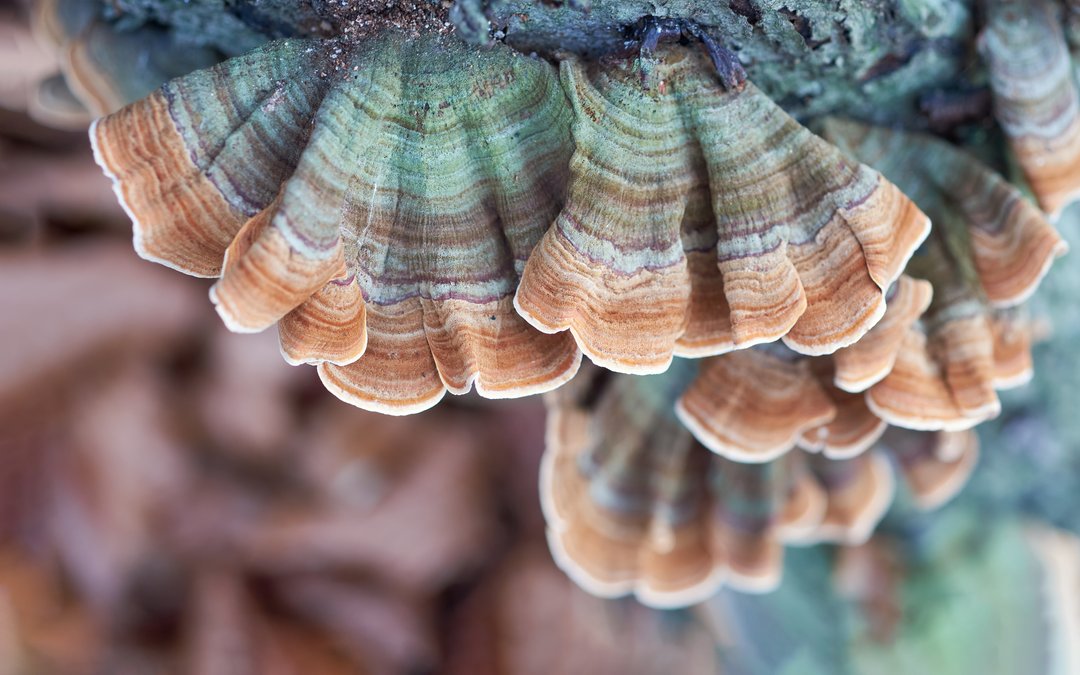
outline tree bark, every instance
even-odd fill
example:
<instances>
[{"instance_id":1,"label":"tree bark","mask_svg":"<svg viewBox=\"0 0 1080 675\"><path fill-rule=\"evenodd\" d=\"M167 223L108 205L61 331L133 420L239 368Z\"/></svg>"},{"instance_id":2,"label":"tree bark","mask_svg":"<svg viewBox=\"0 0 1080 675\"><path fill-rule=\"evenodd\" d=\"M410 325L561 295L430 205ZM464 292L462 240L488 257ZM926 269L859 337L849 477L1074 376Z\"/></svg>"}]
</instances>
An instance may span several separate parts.
<instances>
[{"instance_id":1,"label":"tree bark","mask_svg":"<svg viewBox=\"0 0 1080 675\"><path fill-rule=\"evenodd\" d=\"M830 113L841 113L880 123L898 123L917 128L930 126L920 106L920 95L936 90L971 90L982 76L974 52L975 0L592 0L589 10L580 9L583 0L461 0L451 13L440 0L407 0L411 6L431 2L430 12L452 16L463 38L486 43L492 34L518 50L552 56L563 50L594 56L621 49L626 28L645 15L693 20L740 57L754 82L792 114L804 119ZM117 20L133 24L149 21L168 25L194 43L213 45L229 55L248 50L263 40L286 36L331 35L340 30L340 8L328 0L115 0L110 11ZM389 1L384 12L391 18L396 0Z\"/></svg>"}]
</instances>

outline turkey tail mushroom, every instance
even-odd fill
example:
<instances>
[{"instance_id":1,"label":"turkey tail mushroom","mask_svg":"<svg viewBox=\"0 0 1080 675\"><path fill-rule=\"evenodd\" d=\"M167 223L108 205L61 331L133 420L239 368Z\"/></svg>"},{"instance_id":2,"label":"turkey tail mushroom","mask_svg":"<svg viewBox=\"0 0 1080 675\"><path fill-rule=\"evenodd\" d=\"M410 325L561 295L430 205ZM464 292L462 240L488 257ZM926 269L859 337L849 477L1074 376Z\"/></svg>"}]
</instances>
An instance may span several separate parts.
<instances>
[{"instance_id":1,"label":"turkey tail mushroom","mask_svg":"<svg viewBox=\"0 0 1080 675\"><path fill-rule=\"evenodd\" d=\"M970 428L997 415L1001 408L996 391L1018 386L1027 382L1031 375L1031 328L1019 308L994 310L979 291L977 275L961 271L969 262L949 254L946 243L935 237L925 254L914 260L909 273L930 279L937 293L924 319L911 325L904 338L894 367L886 377L868 389L867 403L876 415L896 426L924 431L959 431Z\"/></svg>"},{"instance_id":2,"label":"turkey tail mushroom","mask_svg":"<svg viewBox=\"0 0 1080 675\"><path fill-rule=\"evenodd\" d=\"M700 442L714 452L732 461L758 463L774 460L793 448L803 432L833 421L838 411L809 368L809 363L792 354L770 353L761 348L753 348L706 359L700 363L700 372L675 405L678 417Z\"/></svg>"},{"instance_id":3,"label":"turkey tail mushroom","mask_svg":"<svg viewBox=\"0 0 1080 675\"><path fill-rule=\"evenodd\" d=\"M525 262L562 203L570 151L570 111L551 66L499 45L485 52L435 34L409 40L393 31L359 42L284 40L170 83L146 99L98 122L92 131L96 154L135 224L137 248L142 256L199 276L221 276L211 296L227 325L234 330L260 330L278 322L284 356L291 362L317 362L324 385L339 397L362 408L393 414L413 413L435 404L447 390L461 395L474 386L482 395L495 398L528 395L558 387L575 373L581 356L571 337L536 332L513 310L512 297Z\"/></svg>"},{"instance_id":4,"label":"turkey tail mushroom","mask_svg":"<svg viewBox=\"0 0 1080 675\"><path fill-rule=\"evenodd\" d=\"M822 523L827 506L827 494L807 465L805 453L794 452L787 455L782 460L785 464L782 480L782 508L778 514L777 529L778 536L786 543L796 543L808 540Z\"/></svg>"},{"instance_id":5,"label":"turkey tail mushroom","mask_svg":"<svg viewBox=\"0 0 1080 675\"><path fill-rule=\"evenodd\" d=\"M642 378L606 373L590 367L566 386L548 396L549 422L546 449L541 472L541 493L550 544L557 562L579 585L594 594L610 598L633 593L641 602L658 607L681 607L705 599L723 584L748 592L768 591L779 583L784 535L816 528L824 511L824 501L817 483L787 457L774 463L742 464L715 456L693 438L672 413L672 402L693 376L693 364L679 360L668 373Z\"/></svg>"},{"instance_id":6,"label":"turkey tail mushroom","mask_svg":"<svg viewBox=\"0 0 1080 675\"><path fill-rule=\"evenodd\" d=\"M349 237L359 280L368 302L368 349L364 357L349 366L321 365L320 375L333 392L356 405L386 412L406 412L431 405L446 391L461 395L475 385L479 393L495 399L549 391L567 381L576 371L581 357L570 336L542 334L525 323L513 308L512 297L526 259L561 204L571 143L569 135L570 112L550 65L500 47L482 53L449 41L433 41L427 44L393 43L382 73L364 99L349 100L348 110L359 109L383 148L371 159L356 155L350 208L356 211ZM385 109L395 110L400 133L384 128ZM429 59L434 48L456 58ZM346 90L355 98L362 90L352 86ZM410 153L396 154L392 148L411 148Z\"/></svg>"},{"instance_id":7,"label":"turkey tail mushroom","mask_svg":"<svg viewBox=\"0 0 1080 675\"><path fill-rule=\"evenodd\" d=\"M895 458L905 482L918 506L926 510L936 509L953 498L966 483L978 460L979 448L978 437L973 430L954 432L918 432L896 428L890 429L882 443L884 450Z\"/></svg>"},{"instance_id":8,"label":"turkey tail mushroom","mask_svg":"<svg viewBox=\"0 0 1080 675\"><path fill-rule=\"evenodd\" d=\"M887 376L867 391L867 403L876 415L894 425L917 430L963 430L997 416L1001 407L995 389L994 341L986 308L952 266L957 263L945 254L942 246L936 245L916 261L922 274L933 276L932 282L937 292L926 317L908 330L893 368Z\"/></svg>"},{"instance_id":9,"label":"turkey tail mushroom","mask_svg":"<svg viewBox=\"0 0 1080 675\"><path fill-rule=\"evenodd\" d=\"M1015 307L1031 295L1053 262L1068 247L1044 216L1013 187L970 155L944 142L921 134L869 127L855 122L830 119L824 123L824 135L853 156L877 168L904 190L935 222L934 232L907 268L907 274L933 286L933 298L925 315L918 321L916 312L902 313L897 305L895 319L889 311L880 325L894 338L903 335L894 365L885 377L868 388L867 402L876 415L896 426L929 431L961 431L997 415L1001 407L995 391L1024 382L1030 367L1030 338L1017 320ZM838 366L864 348L858 344L837 356Z\"/></svg>"},{"instance_id":10,"label":"turkey tail mushroom","mask_svg":"<svg viewBox=\"0 0 1080 675\"><path fill-rule=\"evenodd\" d=\"M849 459L861 454L875 444L885 431L887 424L869 409L864 394L852 394L823 383L827 395L836 410L836 416L825 424L803 432L798 442L800 447L811 452L821 453L825 458L839 460Z\"/></svg>"},{"instance_id":11,"label":"turkey tail mushroom","mask_svg":"<svg viewBox=\"0 0 1080 675\"><path fill-rule=\"evenodd\" d=\"M548 540L557 563L577 584L596 596L616 597L632 593L646 604L669 607L692 604L711 595L724 580L724 565L716 560L707 525L708 503L703 475L708 471L709 455L655 398L656 393L630 379L611 380L590 368L569 384L547 397L549 414L546 449L541 470L541 500L548 525Z\"/></svg>"},{"instance_id":12,"label":"turkey tail mushroom","mask_svg":"<svg viewBox=\"0 0 1080 675\"><path fill-rule=\"evenodd\" d=\"M979 37L980 52L989 71L996 117L1009 140L1013 153L1042 209L1056 218L1066 206L1080 197L1080 97L1064 32L1054 15L1055 10L1047 0L983 0L986 23Z\"/></svg>"},{"instance_id":13,"label":"turkey tail mushroom","mask_svg":"<svg viewBox=\"0 0 1080 675\"><path fill-rule=\"evenodd\" d=\"M697 50L664 45L653 58L585 63L572 58L562 63L562 80L576 114L568 200L526 267L514 304L529 322L544 332L570 331L592 361L616 371L641 374L664 371L674 355L699 356L713 355L782 338L794 350L809 354L829 353L858 340L882 315L886 290L929 230L929 221L902 193L873 170L845 158L838 150L806 130L750 83L736 92L719 87L712 64Z\"/></svg>"},{"instance_id":14,"label":"turkey tail mushroom","mask_svg":"<svg viewBox=\"0 0 1080 675\"><path fill-rule=\"evenodd\" d=\"M310 134L307 122L316 113L329 86L324 78L304 76L322 66L323 53L310 44L297 40L273 43L251 53L165 84L159 91L95 123L90 132L97 161L113 181L115 192L134 223L134 244L140 256L194 276L219 277L225 252L246 222L270 206L296 167Z\"/></svg>"},{"instance_id":15,"label":"turkey tail mushroom","mask_svg":"<svg viewBox=\"0 0 1080 675\"><path fill-rule=\"evenodd\" d=\"M990 320L994 343L993 349L995 370L994 377L997 386L1002 389L1008 389L1026 384L1032 379L1034 370L1031 348L1034 339L1032 322L1021 308L993 311Z\"/></svg>"},{"instance_id":16,"label":"turkey tail mushroom","mask_svg":"<svg viewBox=\"0 0 1080 675\"><path fill-rule=\"evenodd\" d=\"M868 126L854 121L831 118L824 123L824 136L856 158L880 170L910 196L952 240L962 247L988 303L995 308L1012 307L1025 301L1033 294L1055 259L1068 252L1068 246L1042 213L1004 178L964 151L929 135Z\"/></svg>"},{"instance_id":17,"label":"turkey tail mushroom","mask_svg":"<svg viewBox=\"0 0 1080 675\"><path fill-rule=\"evenodd\" d=\"M933 294L933 287L929 282L902 275L887 296L887 309L881 321L860 341L833 354L835 371L833 381L836 387L846 392L862 392L888 375L894 366L905 336L912 326L930 306Z\"/></svg>"},{"instance_id":18,"label":"turkey tail mushroom","mask_svg":"<svg viewBox=\"0 0 1080 675\"><path fill-rule=\"evenodd\" d=\"M846 460L831 460L819 455L811 455L808 459L812 471L826 493L826 508L821 524L810 537L809 541L837 543L852 546L859 545L867 541L892 502L895 490L895 480L891 466L883 454L877 451L871 451Z\"/></svg>"}]
</instances>

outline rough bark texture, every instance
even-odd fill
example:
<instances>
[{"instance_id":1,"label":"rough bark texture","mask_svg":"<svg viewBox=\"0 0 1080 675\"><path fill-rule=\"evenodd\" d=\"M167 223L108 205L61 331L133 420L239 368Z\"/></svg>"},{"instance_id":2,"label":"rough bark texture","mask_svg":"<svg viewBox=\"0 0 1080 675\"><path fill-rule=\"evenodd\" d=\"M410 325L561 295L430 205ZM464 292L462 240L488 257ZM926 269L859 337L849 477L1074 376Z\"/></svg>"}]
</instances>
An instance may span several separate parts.
<instances>
[{"instance_id":1,"label":"rough bark texture","mask_svg":"<svg viewBox=\"0 0 1080 675\"><path fill-rule=\"evenodd\" d=\"M593 0L587 12L578 3L549 0L461 0L451 14L462 38L483 43L490 33L519 50L549 55L565 50L596 55L621 49L625 30L646 15L693 20L738 54L755 83L790 112L804 118L837 111L877 122L899 122L918 127L927 126L926 116L920 111L919 93L939 89L969 89L973 84L968 78L980 75L973 56L974 0ZM389 24L402 25L402 16L426 13L439 18L451 5L443 0L356 0L348 4L335 0L114 0L108 11L117 20L133 25L149 21L169 25L194 43L214 45L228 55L243 52L267 38L295 35L350 33L349 12L368 20L381 13Z\"/></svg>"},{"instance_id":2,"label":"rough bark texture","mask_svg":"<svg viewBox=\"0 0 1080 675\"><path fill-rule=\"evenodd\" d=\"M558 8L539 7L529 0L513 0L492 14L496 24L502 27L508 43L524 51L548 52L552 47L587 52L619 48L623 28L645 15L690 19L702 25L724 45L736 51L755 83L790 112L803 117L841 110L870 120L915 120L917 91L955 84L969 61L968 50L974 32L970 0L680 0L660 1L636 0L596 1L587 14L566 6Z\"/></svg>"}]
</instances>

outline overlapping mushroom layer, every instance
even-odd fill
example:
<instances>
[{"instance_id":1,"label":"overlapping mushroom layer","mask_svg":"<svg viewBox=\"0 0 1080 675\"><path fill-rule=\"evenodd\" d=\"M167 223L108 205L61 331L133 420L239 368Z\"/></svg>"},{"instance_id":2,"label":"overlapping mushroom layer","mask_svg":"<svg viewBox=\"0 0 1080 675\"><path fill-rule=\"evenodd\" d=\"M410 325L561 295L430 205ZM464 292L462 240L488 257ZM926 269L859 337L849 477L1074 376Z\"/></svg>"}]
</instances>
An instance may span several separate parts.
<instances>
[{"instance_id":1,"label":"overlapping mushroom layer","mask_svg":"<svg viewBox=\"0 0 1080 675\"><path fill-rule=\"evenodd\" d=\"M773 589L780 580L783 546L827 542L856 546L866 541L892 502L897 468L917 505L927 509L939 507L962 487L978 458L978 441L972 430L928 432L891 428L873 413L863 396L846 393L832 385L825 358L806 357L774 347L753 349L694 362L677 360L665 374L637 377L588 369L571 384L548 396L549 428L540 488L552 551L560 566L584 588L605 598L629 594L650 605L667 607L688 605L707 597L722 584L754 593Z\"/></svg>"},{"instance_id":2,"label":"overlapping mushroom layer","mask_svg":"<svg viewBox=\"0 0 1080 675\"><path fill-rule=\"evenodd\" d=\"M462 394L473 386L489 397L526 395L556 387L575 373L582 348L599 364L635 373L666 369L674 352L701 357L778 339L804 354L828 353L858 340L884 313L884 293L926 234L928 221L892 184L807 131L752 86L725 92L705 55L683 47L664 48L654 60L562 64L565 96L549 65L499 46L485 53L433 35L412 42L393 32L360 42L285 40L165 85L160 91L94 126L95 150L136 225L136 247L143 256L193 274L222 277L210 294L224 320L234 330L261 330L277 322L287 361L317 363L326 387L348 402L385 413L410 413L432 406L447 390ZM651 89L638 83L647 65Z\"/></svg>"},{"instance_id":3,"label":"overlapping mushroom layer","mask_svg":"<svg viewBox=\"0 0 1080 675\"><path fill-rule=\"evenodd\" d=\"M806 130L750 83L737 90L725 90L703 52L675 46L657 51L654 58L561 63L562 81L574 108L574 153L567 202L527 266L514 302L529 322L545 332L570 331L593 362L623 373L656 373L666 369L673 355L696 356L717 354L781 338L802 354L830 353L857 340L882 316L885 292L928 231L929 221L894 186Z\"/></svg>"},{"instance_id":4,"label":"overlapping mushroom layer","mask_svg":"<svg viewBox=\"0 0 1080 675\"><path fill-rule=\"evenodd\" d=\"M919 507L935 508L953 496L965 482L978 457L978 441L971 428L1000 410L995 390L1023 382L1031 373L1031 330L1020 306L1066 246L1042 214L1001 178L959 150L928 137L832 120L825 126L828 139L896 180L935 221L935 231L886 295L888 307L883 318L861 340L828 356L802 355L778 342L689 362L678 359L666 373L639 379L615 374L549 400L552 418L543 484L553 548L563 567L586 587L605 594L634 593L648 602L667 605L692 601L727 577L736 588L762 588L731 568L708 505L733 500L771 523L754 529L756 580L768 579L784 543L833 542L855 545L868 537L892 499L894 466ZM676 541L671 562L656 553L665 541ZM728 477L726 482L706 482L710 470ZM697 575L681 575L689 558ZM711 459L689 459L708 450L718 456ZM746 489L759 496L756 501L742 498Z\"/></svg>"},{"instance_id":5,"label":"overlapping mushroom layer","mask_svg":"<svg viewBox=\"0 0 1080 675\"><path fill-rule=\"evenodd\" d=\"M430 407L447 391L463 393L473 386L490 397L525 395L556 387L574 374L581 357L570 337L537 333L515 313L511 300L526 259L561 205L571 144L569 110L551 66L500 46L485 53L435 35L410 41L394 32L358 43L293 40L277 42L217 67L171 82L149 98L99 122L92 133L99 161L115 179L117 191L136 224L136 245L142 255L196 275L221 277L211 292L220 315L233 330L261 330L279 321L283 352L290 362L318 362L323 381L333 393L364 408L399 414Z\"/></svg>"},{"instance_id":6,"label":"overlapping mushroom layer","mask_svg":"<svg viewBox=\"0 0 1080 675\"><path fill-rule=\"evenodd\" d=\"M637 378L588 369L572 383L549 396L548 446L541 473L541 497L549 528L549 543L560 566L588 591L607 597L632 594L647 604L665 607L689 605L711 595L722 583L751 593L772 590L780 581L783 542L864 541L892 499L892 470L882 454L871 451L848 460L819 462L800 453L791 453L779 461L749 464L732 461L708 452L675 417L670 402L695 371L691 362L679 361L666 374Z\"/></svg>"},{"instance_id":7,"label":"overlapping mushroom layer","mask_svg":"<svg viewBox=\"0 0 1080 675\"><path fill-rule=\"evenodd\" d=\"M178 80L93 126L94 150L134 222L139 254L197 276L220 277L210 295L230 329L255 332L277 323L283 355L291 363L314 363L329 390L359 407L396 414L420 411L450 392L506 398L555 389L575 376L582 352L617 375L593 368L548 400L551 414L541 487L550 542L561 566L583 586L604 597L632 593L651 605L677 606L701 599L722 583L757 592L777 584L783 542L862 542L893 499L895 465L922 506L937 506L959 488L978 456L971 427L999 412L996 389L1022 382L1030 371L1030 330L1018 309L1065 246L1039 210L999 176L940 140L833 120L824 125L825 141L799 125L751 84L725 90L706 55L684 46L664 46L645 58L562 62L560 79L549 64L500 46L483 51L434 35L411 40L389 31L359 42L286 40Z\"/></svg>"},{"instance_id":8,"label":"overlapping mushroom layer","mask_svg":"<svg viewBox=\"0 0 1080 675\"><path fill-rule=\"evenodd\" d=\"M997 119L1008 138L1015 156L1043 210L1056 217L1066 206L1080 196L1080 96L1064 32L1056 17L1057 9L1045 0L989 0L985 5L986 23L979 39L980 52L989 72Z\"/></svg>"},{"instance_id":9,"label":"overlapping mushroom layer","mask_svg":"<svg viewBox=\"0 0 1080 675\"><path fill-rule=\"evenodd\" d=\"M881 171L912 197L936 224L930 239L908 267L908 273L931 282L934 298L922 319L893 305L875 331L902 341L890 374L869 388L868 401L877 415L892 424L915 429L960 431L996 415L1001 408L995 390L1023 383L1030 377L1030 329L1018 307L1033 293L1055 258L1067 251L1067 245L1039 211L1018 190L974 158L944 142L921 134L874 128L848 121L830 120L825 123L825 136L844 150ZM866 349L873 349L874 341L868 340Z\"/></svg>"}]
</instances>

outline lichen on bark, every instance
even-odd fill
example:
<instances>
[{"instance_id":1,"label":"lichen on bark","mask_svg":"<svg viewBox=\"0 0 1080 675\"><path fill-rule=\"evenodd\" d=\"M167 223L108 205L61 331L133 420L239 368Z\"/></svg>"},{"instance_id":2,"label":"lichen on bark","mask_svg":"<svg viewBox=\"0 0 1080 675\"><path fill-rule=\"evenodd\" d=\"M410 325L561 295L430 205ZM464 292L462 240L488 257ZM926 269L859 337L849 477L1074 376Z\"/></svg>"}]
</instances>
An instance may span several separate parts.
<instances>
[{"instance_id":1,"label":"lichen on bark","mask_svg":"<svg viewBox=\"0 0 1080 675\"><path fill-rule=\"evenodd\" d=\"M580 3L551 0L458 0L457 23L462 38L488 42L493 36L522 51L551 56L568 51L594 56L621 49L626 29L646 15L694 20L723 44L736 51L755 83L788 111L803 119L838 112L881 123L899 123L912 127L928 126L918 107L919 94L931 90L969 87L971 74L978 74L973 54L975 0L592 0L585 12ZM452 4L447 0L391 0L372 3L365 0L115 0L106 6L113 19L132 25L150 21L169 26L195 44L209 44L230 55L247 51L266 39L295 35L350 33L350 25L340 17L351 12L370 24L381 16L388 25L402 26L402 16L429 14L436 26Z\"/></svg>"},{"instance_id":2,"label":"lichen on bark","mask_svg":"<svg viewBox=\"0 0 1080 675\"><path fill-rule=\"evenodd\" d=\"M645 15L693 19L724 44L737 52L754 82L795 116L806 117L839 111L877 122L904 122L921 127L916 98L919 91L946 86L959 80L969 61L968 48L973 36L971 0L639 0L595 1L587 14L567 7L552 8L526 0L507 0L490 13L510 45L526 51L548 52L558 48L590 53L618 48L623 28Z\"/></svg>"}]
</instances>

